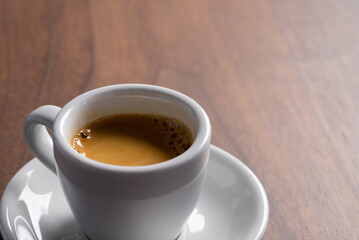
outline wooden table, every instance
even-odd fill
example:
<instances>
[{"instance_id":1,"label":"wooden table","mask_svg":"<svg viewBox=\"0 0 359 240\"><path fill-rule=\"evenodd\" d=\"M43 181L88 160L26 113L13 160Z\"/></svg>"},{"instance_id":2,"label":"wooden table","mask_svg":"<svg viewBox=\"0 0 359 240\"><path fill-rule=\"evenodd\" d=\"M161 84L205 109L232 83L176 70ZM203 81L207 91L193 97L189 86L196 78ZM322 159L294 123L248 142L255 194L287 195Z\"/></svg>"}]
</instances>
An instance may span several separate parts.
<instances>
[{"instance_id":1,"label":"wooden table","mask_svg":"<svg viewBox=\"0 0 359 240\"><path fill-rule=\"evenodd\" d=\"M148 83L167 87L183 92L198 101L208 113L213 126L213 143L236 156L252 169L264 185L269 198L270 212L268 227L263 239L359 239L359 3L353 0L327 1L284 0L274 1L247 0L117 1L88 1L82 0L60 1L25 1L0 0L0 194L11 178L33 155L26 146L21 131L22 123L29 112L41 105L50 104L61 106L82 92L105 85L124 83Z\"/></svg>"}]
</instances>

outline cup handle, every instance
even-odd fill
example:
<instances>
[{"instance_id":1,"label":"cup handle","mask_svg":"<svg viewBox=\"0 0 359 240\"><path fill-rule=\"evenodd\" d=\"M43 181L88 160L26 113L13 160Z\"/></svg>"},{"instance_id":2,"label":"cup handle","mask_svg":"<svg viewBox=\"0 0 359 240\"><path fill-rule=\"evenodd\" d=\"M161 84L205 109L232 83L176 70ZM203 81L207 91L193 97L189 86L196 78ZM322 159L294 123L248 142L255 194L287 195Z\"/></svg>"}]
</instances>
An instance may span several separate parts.
<instances>
[{"instance_id":1,"label":"cup handle","mask_svg":"<svg viewBox=\"0 0 359 240\"><path fill-rule=\"evenodd\" d=\"M31 112L28 116L24 122L23 127L23 134L26 142L28 146L34 155L49 169L54 173L57 174L56 168L56 164L54 156L53 147L53 141L46 129L46 127L51 130L53 129L53 125L57 115L61 109L59 107L51 105L46 105L38 108Z\"/></svg>"}]
</instances>

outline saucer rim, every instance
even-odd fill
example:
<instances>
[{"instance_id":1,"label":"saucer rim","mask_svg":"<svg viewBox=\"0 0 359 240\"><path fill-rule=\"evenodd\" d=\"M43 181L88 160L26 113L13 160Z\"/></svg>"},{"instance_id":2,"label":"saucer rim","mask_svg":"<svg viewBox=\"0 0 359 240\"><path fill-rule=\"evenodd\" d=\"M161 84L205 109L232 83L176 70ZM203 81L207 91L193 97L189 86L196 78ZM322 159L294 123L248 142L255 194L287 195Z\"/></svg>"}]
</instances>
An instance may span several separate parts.
<instances>
[{"instance_id":1,"label":"saucer rim","mask_svg":"<svg viewBox=\"0 0 359 240\"><path fill-rule=\"evenodd\" d=\"M232 162L232 164L236 165L243 170L243 173L246 172L250 175L250 179L252 179L259 190L259 194L261 199L260 203L264 204L263 205L263 215L261 225L255 238L255 240L260 239L262 238L266 230L268 224L269 214L269 207L268 198L264 188L262 184L258 178L250 168L246 165L239 159L225 150L221 148L211 144L211 148L210 152L215 151L219 152L222 156L224 155L227 160L231 162Z\"/></svg>"},{"instance_id":2,"label":"saucer rim","mask_svg":"<svg viewBox=\"0 0 359 240\"><path fill-rule=\"evenodd\" d=\"M221 156L222 156L228 161L237 166L241 169L243 173L247 173L250 180L254 182L256 187L256 191L259 191L260 204L263 204L263 209L261 221L261 225L256 235L255 239L261 239L265 232L268 224L269 214L269 207L267 195L264 188L262 184L252 170L247 166L240 160L233 155L221 148L211 144L210 149L210 153L215 152ZM6 197L11 189L10 188L11 184L24 168L29 164L33 162L37 158L32 158L34 159L29 160L25 165L20 168L10 180L6 186L0 200L0 229L1 237L5 240L10 240L4 231L2 224L1 225L2 220L3 210L2 212L4 202Z\"/></svg>"}]
</instances>

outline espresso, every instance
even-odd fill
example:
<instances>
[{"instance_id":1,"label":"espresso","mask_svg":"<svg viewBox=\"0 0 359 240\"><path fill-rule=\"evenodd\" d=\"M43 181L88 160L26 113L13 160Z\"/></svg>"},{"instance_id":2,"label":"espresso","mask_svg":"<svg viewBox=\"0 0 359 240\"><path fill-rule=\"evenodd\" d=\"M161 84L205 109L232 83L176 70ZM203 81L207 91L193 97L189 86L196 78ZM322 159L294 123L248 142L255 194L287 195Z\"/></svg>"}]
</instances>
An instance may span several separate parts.
<instances>
[{"instance_id":1,"label":"espresso","mask_svg":"<svg viewBox=\"0 0 359 240\"><path fill-rule=\"evenodd\" d=\"M72 147L79 153L87 157L100 162L116 165L127 166L139 166L155 164L169 160L185 152L193 144L193 137L191 131L184 123L179 120L159 115L143 114L121 114L101 118L88 124L79 130L73 137L71 141Z\"/></svg>"}]
</instances>

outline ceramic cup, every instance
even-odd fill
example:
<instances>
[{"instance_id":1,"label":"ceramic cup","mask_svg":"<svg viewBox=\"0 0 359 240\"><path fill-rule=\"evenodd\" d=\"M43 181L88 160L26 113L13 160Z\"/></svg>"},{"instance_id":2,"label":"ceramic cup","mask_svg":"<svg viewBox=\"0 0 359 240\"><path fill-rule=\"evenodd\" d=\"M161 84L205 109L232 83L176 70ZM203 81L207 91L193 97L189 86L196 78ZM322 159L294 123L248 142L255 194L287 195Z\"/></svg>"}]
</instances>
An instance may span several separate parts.
<instances>
[{"instance_id":1,"label":"ceramic cup","mask_svg":"<svg viewBox=\"0 0 359 240\"><path fill-rule=\"evenodd\" d=\"M73 99L62 108L49 105L40 107L32 112L24 122L23 131L26 142L33 153L41 162L58 176L64 193L76 220L86 235L93 240L174 240L179 236L187 220L194 208L199 198L201 189L204 182L209 152L211 131L209 119L203 109L192 99L176 91L157 86L138 84L123 84L99 88L85 93ZM70 141L74 134L87 123L104 116L122 113L143 113L160 114L181 120L190 128L194 136L194 141L191 147L184 153L170 160L161 163L145 166L136 166L132 167L111 165L95 161L77 153L71 146ZM47 132L45 126L52 131L52 137Z\"/></svg>"}]
</instances>

